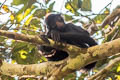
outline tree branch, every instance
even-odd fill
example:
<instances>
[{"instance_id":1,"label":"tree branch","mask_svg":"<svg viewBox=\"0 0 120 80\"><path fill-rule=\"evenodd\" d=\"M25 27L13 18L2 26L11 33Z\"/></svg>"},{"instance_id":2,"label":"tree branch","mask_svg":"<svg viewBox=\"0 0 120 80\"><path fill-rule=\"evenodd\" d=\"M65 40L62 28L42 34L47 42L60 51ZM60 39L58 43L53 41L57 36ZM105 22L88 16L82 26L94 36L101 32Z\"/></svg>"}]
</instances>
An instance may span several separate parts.
<instances>
[{"instance_id":1,"label":"tree branch","mask_svg":"<svg viewBox=\"0 0 120 80\"><path fill-rule=\"evenodd\" d=\"M120 57L116 58L110 61L107 66L94 75L87 79L90 80L95 80L96 78L101 76L107 73L112 69L110 68L114 68L112 67L119 62L120 62Z\"/></svg>"},{"instance_id":2,"label":"tree branch","mask_svg":"<svg viewBox=\"0 0 120 80\"><path fill-rule=\"evenodd\" d=\"M3 63L0 68L0 73L6 75L19 75L17 76L26 75L46 75L44 74L48 73L48 80L60 80L65 76L70 73L75 71L78 70L86 65L98 60L106 58L112 55L116 54L120 52L120 38L113 41L105 43L101 45L94 46L87 49L84 48L84 49L74 46L70 45L63 45L63 48L61 48L69 53L69 57L66 59L61 61L55 62L48 62L37 64L27 65L13 64ZM2 30L0 30L0 35L5 36L9 38L15 39L18 40L28 41L29 42L43 45L46 44L43 40L38 37L34 36L27 35L15 33L13 32L9 32ZM46 45L53 46L54 46L54 41L50 40L50 45L48 44Z\"/></svg>"},{"instance_id":3,"label":"tree branch","mask_svg":"<svg viewBox=\"0 0 120 80\"><path fill-rule=\"evenodd\" d=\"M107 24L111 24L112 20L113 22L117 16L120 17L120 9L118 8L114 10L111 14L106 17L102 23L101 27L104 28Z\"/></svg>"}]
</instances>

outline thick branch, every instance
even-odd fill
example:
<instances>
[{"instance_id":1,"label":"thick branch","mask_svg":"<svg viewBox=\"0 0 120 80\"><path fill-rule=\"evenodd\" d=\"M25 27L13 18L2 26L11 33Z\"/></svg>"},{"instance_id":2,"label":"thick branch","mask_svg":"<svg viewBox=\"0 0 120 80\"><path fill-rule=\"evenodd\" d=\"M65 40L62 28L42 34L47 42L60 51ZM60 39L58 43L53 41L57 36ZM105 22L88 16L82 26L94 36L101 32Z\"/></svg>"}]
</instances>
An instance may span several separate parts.
<instances>
[{"instance_id":1,"label":"thick branch","mask_svg":"<svg viewBox=\"0 0 120 80\"><path fill-rule=\"evenodd\" d=\"M0 35L3 36L13 39L18 40L20 40L33 43L43 45L51 46L56 48L56 46L54 41L50 39L49 38L50 44L48 44L41 39L40 37L33 35L29 35L21 34L13 32L9 32L4 30L0 30ZM57 49L59 47L60 50L61 49L62 49L68 52L69 53L73 52L77 50L77 51L81 50L81 49L75 46L72 46L68 44L66 45L67 44L62 44L62 45L58 43L58 45ZM59 46L62 46L60 47ZM75 50L72 50L73 49ZM71 54L70 53L70 55L71 55Z\"/></svg>"},{"instance_id":2,"label":"thick branch","mask_svg":"<svg viewBox=\"0 0 120 80\"><path fill-rule=\"evenodd\" d=\"M25 75L38 75L43 74L44 75L46 71L45 69L47 68L47 64L46 63L36 64L30 65L26 65L12 64L8 64L10 63L3 62L3 64L0 68L0 72L5 75L13 76L16 75L20 76ZM49 64L48 63L48 65L49 65Z\"/></svg>"},{"instance_id":3,"label":"thick branch","mask_svg":"<svg viewBox=\"0 0 120 80\"><path fill-rule=\"evenodd\" d=\"M78 54L75 58L72 58L68 60L68 64L62 69L63 71L70 70L75 70L80 68L92 62L102 59L106 58L112 55L116 54L120 52L120 38L118 39L117 39L113 41L105 43L101 45L96 46L88 48L86 52L81 52L83 53L79 52L79 56ZM65 75L66 73L65 72L61 73Z\"/></svg>"},{"instance_id":4,"label":"thick branch","mask_svg":"<svg viewBox=\"0 0 120 80\"><path fill-rule=\"evenodd\" d=\"M25 41L33 43L41 44L45 44L44 41L43 41L38 37L34 35L34 36L22 34L17 33L13 32L9 32L4 30L0 30L0 34L1 36L5 36L12 39Z\"/></svg>"},{"instance_id":5,"label":"thick branch","mask_svg":"<svg viewBox=\"0 0 120 80\"><path fill-rule=\"evenodd\" d=\"M86 65L90 63L98 60L101 59L107 58L107 57L115 54L120 52L120 38L118 39L117 39L111 42L105 43L101 45L95 46L87 49L83 49L73 46L67 45L62 49L64 50L68 52L69 52L70 55L68 59L64 60L63 61L60 65L59 62L53 63L55 62L36 64L30 65L26 65L10 64L6 64L8 63L2 64L2 65L0 69L1 73L1 74L10 75L15 75L17 74L19 76L28 74L29 75L39 75L48 73L52 75L53 76L50 76L49 80L58 80L62 78L67 75L67 74L79 69ZM13 32L9 32L1 30L0 31L0 35L5 36L9 38L11 38L13 39L26 41L39 44L45 44L43 40L42 42L42 40L38 38L40 37L26 35L22 34L15 33ZM51 43L50 46L53 46L53 44L50 40ZM51 73L52 71L53 73L53 74ZM57 64L57 68L56 66ZM59 74L59 78L58 76ZM73 53L75 54L72 54ZM48 66L49 65L51 66Z\"/></svg>"},{"instance_id":6,"label":"thick branch","mask_svg":"<svg viewBox=\"0 0 120 80\"><path fill-rule=\"evenodd\" d=\"M67 75L67 74L79 69L88 64L94 61L96 61L100 59L103 59L109 56L116 54L120 52L120 38L118 39L117 39L113 41L96 46L86 49L81 49L77 47L76 48L73 46L65 47L65 49L71 53L75 53L68 58L69 59L63 60L63 62L59 64L59 62L48 62L39 64L27 65L10 64L4 63L6 64L2 64L1 69L0 67L1 74L10 75L17 75L19 76L28 74L26 75L39 75L48 73L51 74L50 78L47 80L61 80L61 78L62 78ZM59 78L58 76L59 74ZM19 39L20 41L20 38ZM48 66L49 65L51 66Z\"/></svg>"}]
</instances>

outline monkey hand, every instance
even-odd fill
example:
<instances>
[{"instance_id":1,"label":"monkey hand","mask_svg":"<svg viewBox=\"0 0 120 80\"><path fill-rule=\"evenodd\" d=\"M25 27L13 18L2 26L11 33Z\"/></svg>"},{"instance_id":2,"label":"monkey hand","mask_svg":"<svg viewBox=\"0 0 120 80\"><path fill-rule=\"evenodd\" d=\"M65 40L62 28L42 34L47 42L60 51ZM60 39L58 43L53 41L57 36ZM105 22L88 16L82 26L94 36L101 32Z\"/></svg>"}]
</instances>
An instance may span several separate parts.
<instances>
[{"instance_id":1,"label":"monkey hand","mask_svg":"<svg viewBox=\"0 0 120 80\"><path fill-rule=\"evenodd\" d=\"M60 40L60 35L58 31L54 30L52 30L50 36L51 34L51 38L56 42L59 42Z\"/></svg>"},{"instance_id":2,"label":"monkey hand","mask_svg":"<svg viewBox=\"0 0 120 80\"><path fill-rule=\"evenodd\" d=\"M40 38L47 43L50 44L50 43L46 35L40 35Z\"/></svg>"}]
</instances>

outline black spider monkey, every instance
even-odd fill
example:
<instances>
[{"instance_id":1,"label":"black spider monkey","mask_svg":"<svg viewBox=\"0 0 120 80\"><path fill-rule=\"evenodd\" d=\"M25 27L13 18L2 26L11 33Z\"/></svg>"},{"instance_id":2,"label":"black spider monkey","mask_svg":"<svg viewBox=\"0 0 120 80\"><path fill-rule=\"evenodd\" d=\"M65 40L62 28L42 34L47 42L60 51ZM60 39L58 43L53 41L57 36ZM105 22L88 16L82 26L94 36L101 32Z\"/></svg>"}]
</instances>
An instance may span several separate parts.
<instances>
[{"instance_id":1,"label":"black spider monkey","mask_svg":"<svg viewBox=\"0 0 120 80\"><path fill-rule=\"evenodd\" d=\"M50 38L54 40L54 41L63 42L77 46L81 48L86 48L97 45L97 44L93 38L91 38L88 32L80 27L81 26L77 26L71 23L66 24L60 14L49 14L45 19L45 20L47 27L48 31L46 37L47 35L47 38ZM69 55L68 56L67 52L51 47L45 46L40 46L40 48L39 49L44 53L42 54L46 55L48 56L44 56L50 61L57 61L62 60L68 57ZM89 70L95 66L96 62L89 64L83 68L85 68L85 69ZM48 42L45 37L45 36L43 37L42 38L47 42Z\"/></svg>"}]
</instances>

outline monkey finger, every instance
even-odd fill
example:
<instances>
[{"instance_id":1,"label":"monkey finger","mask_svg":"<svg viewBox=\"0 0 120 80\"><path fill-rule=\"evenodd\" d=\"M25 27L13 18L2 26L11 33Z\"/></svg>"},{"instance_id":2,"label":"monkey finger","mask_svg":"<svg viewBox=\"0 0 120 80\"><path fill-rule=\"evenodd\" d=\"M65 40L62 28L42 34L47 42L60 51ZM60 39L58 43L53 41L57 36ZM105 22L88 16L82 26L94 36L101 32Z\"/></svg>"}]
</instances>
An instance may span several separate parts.
<instances>
[{"instance_id":1,"label":"monkey finger","mask_svg":"<svg viewBox=\"0 0 120 80\"><path fill-rule=\"evenodd\" d=\"M40 35L40 38L47 43L50 44L50 42L49 41L45 35Z\"/></svg>"},{"instance_id":2,"label":"monkey finger","mask_svg":"<svg viewBox=\"0 0 120 80\"><path fill-rule=\"evenodd\" d=\"M55 34L51 33L51 38L55 41L55 45L56 43Z\"/></svg>"},{"instance_id":3,"label":"monkey finger","mask_svg":"<svg viewBox=\"0 0 120 80\"><path fill-rule=\"evenodd\" d=\"M60 36L61 35L57 34L57 39L58 43L60 40Z\"/></svg>"}]
</instances>

